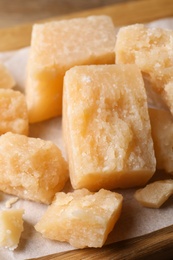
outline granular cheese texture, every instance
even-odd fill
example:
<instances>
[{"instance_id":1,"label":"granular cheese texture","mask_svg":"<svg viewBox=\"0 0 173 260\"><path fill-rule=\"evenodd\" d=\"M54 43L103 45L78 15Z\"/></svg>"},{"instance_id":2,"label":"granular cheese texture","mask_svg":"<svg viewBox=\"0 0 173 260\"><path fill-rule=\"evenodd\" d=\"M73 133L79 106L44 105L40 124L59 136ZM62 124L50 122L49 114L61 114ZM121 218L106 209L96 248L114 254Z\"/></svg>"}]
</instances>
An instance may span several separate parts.
<instances>
[{"instance_id":1,"label":"granular cheese texture","mask_svg":"<svg viewBox=\"0 0 173 260\"><path fill-rule=\"evenodd\" d=\"M66 194L62 192L56 194L56 196L53 202L49 207L39 222L35 226L36 230L40 232L44 237L55 240L61 241L65 241L69 242L73 246L78 248L91 247L102 247L106 240L108 235L112 230L120 215L122 206L122 202L123 198L120 194L105 190L101 189L98 193L92 193L85 189L80 189L82 190L77 190L72 193L68 193Z\"/></svg>"},{"instance_id":2,"label":"granular cheese texture","mask_svg":"<svg viewBox=\"0 0 173 260\"><path fill-rule=\"evenodd\" d=\"M173 87L172 89L173 81L173 31L165 29L157 28L148 28L141 24L136 24L120 28L117 38L115 51L116 53L116 64L131 64L135 63L139 67L143 73L148 74L155 90L160 94L162 98L170 109L173 115Z\"/></svg>"},{"instance_id":3,"label":"granular cheese texture","mask_svg":"<svg viewBox=\"0 0 173 260\"><path fill-rule=\"evenodd\" d=\"M32 33L31 49L31 53L28 64L28 73L26 87L26 94L29 111L29 119L31 123L41 121L62 114L62 101L63 79L66 70L76 65L91 64L107 64L114 63L115 59L114 46L115 48L115 29L111 18L107 16L91 16L91 17L49 22L44 24L38 24L34 25Z\"/></svg>"},{"instance_id":4,"label":"granular cheese texture","mask_svg":"<svg viewBox=\"0 0 173 260\"><path fill-rule=\"evenodd\" d=\"M28 117L28 112L25 97L23 94L18 91L15 91L11 89L0 89L0 135L1 135L7 132L12 132L14 133L28 135L29 124Z\"/></svg>"},{"instance_id":5,"label":"granular cheese texture","mask_svg":"<svg viewBox=\"0 0 173 260\"><path fill-rule=\"evenodd\" d=\"M162 180L160 181L156 181L147 185L147 186L142 189L137 190L134 195L137 201L142 205L146 207L153 208L159 208L161 207L163 203L165 203L168 199L173 193L173 180Z\"/></svg>"},{"instance_id":6,"label":"granular cheese texture","mask_svg":"<svg viewBox=\"0 0 173 260\"><path fill-rule=\"evenodd\" d=\"M4 65L0 63L0 88L3 88L8 89L13 87L17 84L16 83L14 79L8 70Z\"/></svg>"},{"instance_id":7,"label":"granular cheese texture","mask_svg":"<svg viewBox=\"0 0 173 260\"><path fill-rule=\"evenodd\" d=\"M66 162L62 156L61 152L56 145L49 141L42 140L38 138L30 138L23 135L14 134L10 133L6 133L0 137L0 190L6 193L12 194L22 198L49 204L52 200L56 192L62 190L68 178L68 167Z\"/></svg>"},{"instance_id":8,"label":"granular cheese texture","mask_svg":"<svg viewBox=\"0 0 173 260\"><path fill-rule=\"evenodd\" d=\"M0 247L4 247L10 249L10 250L14 250L18 245L22 231L23 231L23 221L22 217L24 213L24 210L20 209L12 209L8 210L2 210L0 213Z\"/></svg>"},{"instance_id":9,"label":"granular cheese texture","mask_svg":"<svg viewBox=\"0 0 173 260\"><path fill-rule=\"evenodd\" d=\"M150 120L151 122L152 136L154 144L155 154L157 163L157 167L158 169L162 169L171 174L173 174L173 119L171 114L169 111L163 110L154 109L150 108L149 110Z\"/></svg>"},{"instance_id":10,"label":"granular cheese texture","mask_svg":"<svg viewBox=\"0 0 173 260\"><path fill-rule=\"evenodd\" d=\"M101 188L112 189L119 187L123 188L132 187L145 184L152 176L155 171L155 159L151 134L151 129L148 112L147 103L147 99L142 76L136 65L92 65L88 66L77 66L69 70L66 74L64 80L63 113L63 134L69 162L70 176L73 188L77 189L82 188L87 188L94 191Z\"/></svg>"}]
</instances>

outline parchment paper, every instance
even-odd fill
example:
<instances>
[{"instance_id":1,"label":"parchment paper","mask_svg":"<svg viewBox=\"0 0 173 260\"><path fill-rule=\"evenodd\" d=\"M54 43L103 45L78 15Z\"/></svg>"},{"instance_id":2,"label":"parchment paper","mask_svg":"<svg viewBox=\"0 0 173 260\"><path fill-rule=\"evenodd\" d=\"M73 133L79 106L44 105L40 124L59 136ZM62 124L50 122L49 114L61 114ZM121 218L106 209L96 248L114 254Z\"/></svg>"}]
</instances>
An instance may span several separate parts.
<instances>
[{"instance_id":1,"label":"parchment paper","mask_svg":"<svg viewBox=\"0 0 173 260\"><path fill-rule=\"evenodd\" d=\"M123 210L120 218L114 229L108 237L107 243L126 239L142 235L173 224L173 196L159 209L151 209L142 207L134 198L134 189L129 189L127 190L115 190L124 196ZM43 214L47 207L46 205L20 199L11 207L14 208L22 208L25 210L24 219L24 230L22 234L18 248L13 251L7 250L9 249L0 248L0 260L10 260L12 259L19 260L34 258L63 251L75 249L67 243L62 243L42 238L41 234L37 233L34 228L34 226ZM25 76L27 60L28 59L29 47L16 51L8 52L4 53L0 53L0 62L3 62L9 69L13 75L17 83L17 88L23 91L25 83ZM35 137L39 137L46 140L52 140L62 151L65 156L61 134L61 118L55 118L41 123L30 125L30 136ZM173 29L173 18L154 21L148 25L151 27L159 27ZM5 209L5 203L8 199L14 197L0 192L0 210ZM151 181L158 179L173 178L171 175L167 175L164 173L156 173L154 177ZM68 183L65 189L70 189L70 184Z\"/></svg>"}]
</instances>

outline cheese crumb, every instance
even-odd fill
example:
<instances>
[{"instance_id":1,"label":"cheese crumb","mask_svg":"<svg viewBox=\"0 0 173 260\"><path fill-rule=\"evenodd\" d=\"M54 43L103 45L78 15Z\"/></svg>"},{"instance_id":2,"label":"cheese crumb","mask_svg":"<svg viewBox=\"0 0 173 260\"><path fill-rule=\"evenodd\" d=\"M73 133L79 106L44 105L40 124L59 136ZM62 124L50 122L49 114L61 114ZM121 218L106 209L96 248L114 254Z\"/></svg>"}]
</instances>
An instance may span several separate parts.
<instances>
[{"instance_id":1,"label":"cheese crumb","mask_svg":"<svg viewBox=\"0 0 173 260\"><path fill-rule=\"evenodd\" d=\"M7 249L13 250L16 248L17 248L20 238L21 234L23 230L23 221L22 217L24 213L24 210L22 209L11 209L9 210L4 210L0 212L0 247L9 248Z\"/></svg>"},{"instance_id":2,"label":"cheese crumb","mask_svg":"<svg viewBox=\"0 0 173 260\"><path fill-rule=\"evenodd\" d=\"M13 197L15 198L12 198L7 201L6 200L5 207L7 208L11 208L13 204L17 202L19 199L18 197Z\"/></svg>"}]
</instances>

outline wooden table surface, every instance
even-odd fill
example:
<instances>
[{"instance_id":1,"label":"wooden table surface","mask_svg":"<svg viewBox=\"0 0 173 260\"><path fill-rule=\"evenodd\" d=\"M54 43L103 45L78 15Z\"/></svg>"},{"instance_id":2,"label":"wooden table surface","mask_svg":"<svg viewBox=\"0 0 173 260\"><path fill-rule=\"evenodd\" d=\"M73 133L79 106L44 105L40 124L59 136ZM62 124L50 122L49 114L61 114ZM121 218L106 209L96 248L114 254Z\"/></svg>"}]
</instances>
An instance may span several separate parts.
<instances>
[{"instance_id":1,"label":"wooden table surface","mask_svg":"<svg viewBox=\"0 0 173 260\"><path fill-rule=\"evenodd\" d=\"M130 0L31 0L27 1L21 0L0 0L0 28L4 27L8 27L25 23L30 22L34 22L38 20L49 18L53 16L57 16L77 12L84 10L95 8L102 7L120 2L127 2Z\"/></svg>"},{"instance_id":2,"label":"wooden table surface","mask_svg":"<svg viewBox=\"0 0 173 260\"><path fill-rule=\"evenodd\" d=\"M20 0L0 0L0 51L12 50L27 46L30 44L31 33L32 29L32 24L37 21L41 22L46 19L60 19L76 17L84 17L90 15L106 14L111 16L116 26L120 26L139 22L142 23L148 22L157 19L167 17L173 17L173 0L141 0L131 1L127 0L122 1L108 0L63 0L35 0L26 1ZM38 259L91 259L157 259L173 259L173 226L171 226L148 235L130 240L117 243L101 249L88 249L73 251L66 254L64 253L43 257Z\"/></svg>"},{"instance_id":3,"label":"wooden table surface","mask_svg":"<svg viewBox=\"0 0 173 260\"><path fill-rule=\"evenodd\" d=\"M142 23L165 17L173 16L173 0L138 0L134 1L126 0L122 1L110 0L60 0L32 0L28 1L18 0L0 0L0 51L3 51L17 49L29 45L30 41L33 22L40 21L47 19L60 19L76 17L82 17L90 15L106 14L111 16L116 26L125 25L140 22Z\"/></svg>"}]
</instances>

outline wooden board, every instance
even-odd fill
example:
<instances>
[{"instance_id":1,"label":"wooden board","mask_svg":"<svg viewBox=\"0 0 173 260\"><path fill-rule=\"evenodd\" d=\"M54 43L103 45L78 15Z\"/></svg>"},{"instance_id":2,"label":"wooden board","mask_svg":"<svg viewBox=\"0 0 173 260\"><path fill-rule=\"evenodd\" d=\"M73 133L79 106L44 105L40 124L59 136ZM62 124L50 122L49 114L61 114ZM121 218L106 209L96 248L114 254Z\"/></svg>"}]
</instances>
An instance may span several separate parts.
<instances>
[{"instance_id":1,"label":"wooden board","mask_svg":"<svg viewBox=\"0 0 173 260\"><path fill-rule=\"evenodd\" d=\"M104 248L98 249L96 248L80 249L72 251L59 253L41 257L36 260L76 260L80 259L93 260L140 260L144 259L148 260L152 259L153 260L164 260L173 259L173 225L162 229L146 235L139 237L111 244L103 247Z\"/></svg>"},{"instance_id":2,"label":"wooden board","mask_svg":"<svg viewBox=\"0 0 173 260\"><path fill-rule=\"evenodd\" d=\"M70 251L42 257L37 258L41 260L76 259L124 259L128 260L137 259L158 259L173 259L173 226L170 226L147 235L140 237L112 244L101 249L87 249ZM53 20L68 19L74 17L85 17L91 15L96 15L105 14L111 16L116 26L120 26L135 23L142 23L149 22L156 19L173 16L173 0L137 0L139 1L127 2L109 6L71 14L63 16L53 17L49 20ZM5 51L12 50L27 46L30 44L31 33L32 29L32 23L22 25L9 28L0 29L0 51ZM48 20L38 21L43 22Z\"/></svg>"},{"instance_id":3,"label":"wooden board","mask_svg":"<svg viewBox=\"0 0 173 260\"><path fill-rule=\"evenodd\" d=\"M126 2L100 8L85 11L77 13L74 13L63 16L54 17L40 22L42 22L50 20L54 20L67 19L75 17L85 17L91 15L96 15L105 14L111 16L113 20L115 25L118 26L130 24L135 23L143 23L151 21L156 19L173 16L173 0L137 0L139 1ZM0 51L4 51L16 49L27 46L30 44L31 33L32 29L32 23L28 23L30 24L26 24L9 28L4 28L0 29Z\"/></svg>"}]
</instances>

